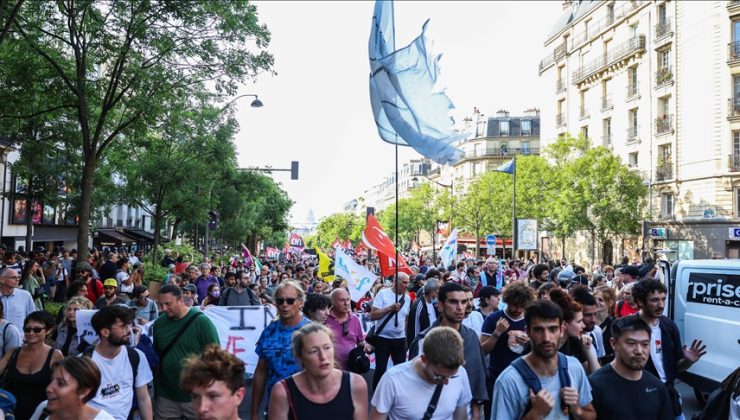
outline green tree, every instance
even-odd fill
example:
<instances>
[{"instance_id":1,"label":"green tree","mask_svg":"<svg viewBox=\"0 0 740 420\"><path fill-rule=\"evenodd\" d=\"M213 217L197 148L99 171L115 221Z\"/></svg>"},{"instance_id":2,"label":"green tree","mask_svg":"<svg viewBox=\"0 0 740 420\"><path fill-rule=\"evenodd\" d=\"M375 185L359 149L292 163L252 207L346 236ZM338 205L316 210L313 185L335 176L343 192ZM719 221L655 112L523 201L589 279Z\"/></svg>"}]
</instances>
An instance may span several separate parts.
<instances>
[{"instance_id":1,"label":"green tree","mask_svg":"<svg viewBox=\"0 0 740 420\"><path fill-rule=\"evenodd\" d=\"M257 21L255 6L244 1L214 2L204 1L176 2L138 0L126 2L105 2L61 0L56 2L25 2L13 21L14 32L54 70L53 81L66 90L65 95L49 104L50 109L73 107L67 118L77 121L83 159L79 212L78 245L81 259L86 257L91 208L95 183L95 173L108 148L145 121L153 121L166 112L162 105L169 102L166 98L176 94L187 97L192 87L208 82L218 95L234 95L239 84L272 66L273 57L263 49L269 41L269 31Z\"/></svg>"},{"instance_id":2,"label":"green tree","mask_svg":"<svg viewBox=\"0 0 740 420\"><path fill-rule=\"evenodd\" d=\"M8 37L13 23L20 10L24 0L0 0L0 45Z\"/></svg>"},{"instance_id":3,"label":"green tree","mask_svg":"<svg viewBox=\"0 0 740 420\"><path fill-rule=\"evenodd\" d=\"M324 248L328 248L337 239L343 240L348 239L355 244L361 240L363 230L365 226L365 222L361 216L351 213L336 213L321 219L316 229L315 239L318 246Z\"/></svg>"},{"instance_id":4,"label":"green tree","mask_svg":"<svg viewBox=\"0 0 740 420\"><path fill-rule=\"evenodd\" d=\"M455 206L455 224L459 227L473 233L475 237L475 255L478 255L478 240L484 233L493 231L494 227L494 216L495 212L492 206L494 203L492 199L493 195L492 191L496 184L495 182L501 174L492 172L484 174L469 185L466 192Z\"/></svg>"}]
</instances>

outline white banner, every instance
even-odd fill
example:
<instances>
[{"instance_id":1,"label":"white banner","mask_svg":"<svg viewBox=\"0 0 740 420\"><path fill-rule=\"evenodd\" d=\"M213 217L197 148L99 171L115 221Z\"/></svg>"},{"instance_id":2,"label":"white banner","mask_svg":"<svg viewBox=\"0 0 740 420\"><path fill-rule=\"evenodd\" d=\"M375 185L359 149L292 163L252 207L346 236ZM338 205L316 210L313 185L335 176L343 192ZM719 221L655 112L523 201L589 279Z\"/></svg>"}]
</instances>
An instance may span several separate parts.
<instances>
[{"instance_id":1,"label":"white banner","mask_svg":"<svg viewBox=\"0 0 740 420\"><path fill-rule=\"evenodd\" d=\"M255 352L256 344L263 330L276 317L276 308L270 304L262 306L236 306L232 307L210 306L205 309L204 313L214 324L218 332L221 347L245 362L247 372L253 375L259 358ZM98 338L90 322L93 315L98 310L78 310L76 319L78 335L91 344L95 344ZM141 326L143 333L148 334L153 321L145 325Z\"/></svg>"},{"instance_id":2,"label":"white banner","mask_svg":"<svg viewBox=\"0 0 740 420\"><path fill-rule=\"evenodd\" d=\"M334 271L335 276L340 276L346 280L351 299L354 301L360 300L369 291L377 276L367 269L354 261L352 257L341 248L337 246L335 258Z\"/></svg>"},{"instance_id":3,"label":"white banner","mask_svg":"<svg viewBox=\"0 0 740 420\"><path fill-rule=\"evenodd\" d=\"M457 240L457 229L455 228L450 235L447 240L445 244L440 251L440 256L445 268L449 267L449 265L453 263L457 254L458 243Z\"/></svg>"},{"instance_id":4,"label":"white banner","mask_svg":"<svg viewBox=\"0 0 740 420\"><path fill-rule=\"evenodd\" d=\"M538 250L538 241L537 237L538 231L538 223L536 219L517 219L517 241L516 248L520 250Z\"/></svg>"}]
</instances>

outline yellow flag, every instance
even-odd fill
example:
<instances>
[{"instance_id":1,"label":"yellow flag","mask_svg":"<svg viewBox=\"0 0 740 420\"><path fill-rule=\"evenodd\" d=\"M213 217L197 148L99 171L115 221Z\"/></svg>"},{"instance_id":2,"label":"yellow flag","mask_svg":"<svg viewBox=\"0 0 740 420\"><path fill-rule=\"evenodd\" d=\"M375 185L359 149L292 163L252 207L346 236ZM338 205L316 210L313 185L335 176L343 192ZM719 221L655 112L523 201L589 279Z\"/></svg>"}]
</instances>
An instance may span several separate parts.
<instances>
[{"instance_id":1,"label":"yellow flag","mask_svg":"<svg viewBox=\"0 0 740 420\"><path fill-rule=\"evenodd\" d=\"M327 283L333 282L334 278L334 274L333 265L330 258L317 247L314 247L319 259L319 266L318 277Z\"/></svg>"}]
</instances>

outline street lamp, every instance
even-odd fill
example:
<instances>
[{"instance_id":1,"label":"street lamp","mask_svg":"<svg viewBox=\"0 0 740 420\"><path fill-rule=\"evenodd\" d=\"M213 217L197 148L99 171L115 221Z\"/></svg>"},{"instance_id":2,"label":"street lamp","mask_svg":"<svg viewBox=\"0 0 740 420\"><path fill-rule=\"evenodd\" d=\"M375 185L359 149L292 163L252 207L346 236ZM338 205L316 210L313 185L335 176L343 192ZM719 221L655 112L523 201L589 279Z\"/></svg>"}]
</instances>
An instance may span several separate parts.
<instances>
[{"instance_id":1,"label":"street lamp","mask_svg":"<svg viewBox=\"0 0 740 420\"><path fill-rule=\"evenodd\" d=\"M450 189L450 213L449 228L451 229L454 216L454 179L451 179L450 184L445 184L431 179L425 175L420 175L429 181L432 182L441 187ZM434 263L436 264L436 234L438 226L438 221L435 221L435 226L433 232L433 245L432 243L433 259ZM416 175L410 180L416 183L420 180Z\"/></svg>"},{"instance_id":2,"label":"street lamp","mask_svg":"<svg viewBox=\"0 0 740 420\"><path fill-rule=\"evenodd\" d=\"M234 98L223 106L220 111L222 111L229 107L232 104L237 100L244 97L254 97L255 99L251 102L250 106L254 108L264 107L263 101L259 100L258 95L254 94L244 94L238 96Z\"/></svg>"}]
</instances>

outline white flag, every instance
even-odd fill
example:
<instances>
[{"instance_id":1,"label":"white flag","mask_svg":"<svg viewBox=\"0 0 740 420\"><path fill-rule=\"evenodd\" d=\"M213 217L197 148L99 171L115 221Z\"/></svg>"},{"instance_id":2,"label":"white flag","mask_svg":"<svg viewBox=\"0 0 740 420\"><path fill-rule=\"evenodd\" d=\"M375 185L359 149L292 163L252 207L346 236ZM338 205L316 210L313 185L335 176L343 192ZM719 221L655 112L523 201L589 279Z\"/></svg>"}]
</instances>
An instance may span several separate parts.
<instances>
[{"instance_id":1,"label":"white flag","mask_svg":"<svg viewBox=\"0 0 740 420\"><path fill-rule=\"evenodd\" d=\"M457 243L457 229L453 229L452 233L450 235L439 253L445 268L446 268L455 260L457 253L458 244Z\"/></svg>"},{"instance_id":2,"label":"white flag","mask_svg":"<svg viewBox=\"0 0 740 420\"><path fill-rule=\"evenodd\" d=\"M351 299L356 302L363 297L371 288L377 276L367 269L353 260L352 257L339 247L337 247L335 257L334 272L335 276L340 276L346 280Z\"/></svg>"}]
</instances>

